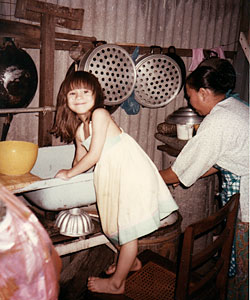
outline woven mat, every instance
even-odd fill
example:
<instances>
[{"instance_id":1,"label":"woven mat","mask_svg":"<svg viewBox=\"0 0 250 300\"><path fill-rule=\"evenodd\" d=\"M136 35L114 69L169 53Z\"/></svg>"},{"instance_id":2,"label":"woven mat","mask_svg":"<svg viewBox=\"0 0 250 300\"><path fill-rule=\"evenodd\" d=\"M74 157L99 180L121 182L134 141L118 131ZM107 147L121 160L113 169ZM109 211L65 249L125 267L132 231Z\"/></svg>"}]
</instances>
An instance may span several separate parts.
<instances>
[{"instance_id":1,"label":"woven mat","mask_svg":"<svg viewBox=\"0 0 250 300\"><path fill-rule=\"evenodd\" d=\"M135 300L173 300L174 298L175 278L176 280L175 274L156 264L152 262L149 262L140 270L129 277L126 282L125 295Z\"/></svg>"}]
</instances>

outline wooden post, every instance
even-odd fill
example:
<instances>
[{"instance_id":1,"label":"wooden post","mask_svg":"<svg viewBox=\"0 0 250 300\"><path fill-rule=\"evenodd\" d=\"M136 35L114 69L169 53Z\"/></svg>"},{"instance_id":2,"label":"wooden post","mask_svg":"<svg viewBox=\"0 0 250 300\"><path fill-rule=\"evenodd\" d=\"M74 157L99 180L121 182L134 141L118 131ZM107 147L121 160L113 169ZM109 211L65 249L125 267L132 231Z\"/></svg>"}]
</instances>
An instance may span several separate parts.
<instances>
[{"instance_id":1,"label":"wooden post","mask_svg":"<svg viewBox=\"0 0 250 300\"><path fill-rule=\"evenodd\" d=\"M55 26L59 26L74 29L82 29L84 9L73 9L66 7L55 5L51 3L46 3L42 1L32 0L17 0L16 6L15 17L29 20L41 23L41 31L40 40L41 44L40 53L40 91L39 105L40 107L49 106L53 106L54 71L54 62L55 40L56 35L55 32ZM38 135L39 133L38 142L39 146L52 146L52 137L49 132L51 128L53 120L53 112L47 112L45 113L39 113L39 126Z\"/></svg>"},{"instance_id":2,"label":"wooden post","mask_svg":"<svg viewBox=\"0 0 250 300\"><path fill-rule=\"evenodd\" d=\"M53 98L54 76L54 61L55 39L55 25L54 16L47 14L41 14L41 38L40 61L40 91L39 106L42 107L47 105L52 106L53 104ZM39 146L52 146L52 137L49 133L52 125L53 119L53 112L45 112L47 113L39 112L39 137L38 142Z\"/></svg>"}]
</instances>

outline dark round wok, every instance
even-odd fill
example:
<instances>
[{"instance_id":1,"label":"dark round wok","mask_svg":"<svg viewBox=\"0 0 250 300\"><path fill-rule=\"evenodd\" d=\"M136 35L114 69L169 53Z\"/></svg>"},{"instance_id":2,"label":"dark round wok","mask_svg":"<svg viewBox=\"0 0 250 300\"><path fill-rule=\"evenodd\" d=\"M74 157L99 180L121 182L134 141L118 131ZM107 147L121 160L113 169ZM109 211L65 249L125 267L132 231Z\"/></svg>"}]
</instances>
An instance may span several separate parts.
<instances>
[{"instance_id":1,"label":"dark round wok","mask_svg":"<svg viewBox=\"0 0 250 300\"><path fill-rule=\"evenodd\" d=\"M32 100L35 94L37 88L38 78L36 67L33 61L27 52L23 50L18 48L12 43L0 48L0 108L20 108L27 107Z\"/></svg>"}]
</instances>

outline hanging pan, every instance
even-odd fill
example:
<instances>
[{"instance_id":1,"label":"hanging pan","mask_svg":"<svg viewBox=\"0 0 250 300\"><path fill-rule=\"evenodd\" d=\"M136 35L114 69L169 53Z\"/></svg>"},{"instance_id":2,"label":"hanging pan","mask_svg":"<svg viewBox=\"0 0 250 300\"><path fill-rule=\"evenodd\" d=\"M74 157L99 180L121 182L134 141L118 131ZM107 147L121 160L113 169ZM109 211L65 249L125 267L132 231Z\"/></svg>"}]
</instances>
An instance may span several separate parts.
<instances>
[{"instance_id":1,"label":"hanging pan","mask_svg":"<svg viewBox=\"0 0 250 300\"><path fill-rule=\"evenodd\" d=\"M166 105L172 101L176 97L180 90L182 85L182 76L181 69L178 63L172 58L164 54L160 53L158 54L154 53L155 48L160 48L162 53L161 47L155 46L151 46L151 53L143 56L136 61L136 75L137 73L135 88L135 99L143 106L151 108L157 108L162 107Z\"/></svg>"},{"instance_id":2,"label":"hanging pan","mask_svg":"<svg viewBox=\"0 0 250 300\"><path fill-rule=\"evenodd\" d=\"M186 68L184 62L180 56L176 54L176 48L174 46L170 46L166 55L172 58L179 66L181 70L182 83L179 91L179 93L181 89L185 83L186 77Z\"/></svg>"},{"instance_id":3,"label":"hanging pan","mask_svg":"<svg viewBox=\"0 0 250 300\"><path fill-rule=\"evenodd\" d=\"M8 40L4 46L0 48L0 108L23 108L28 106L32 100L35 94L37 88L38 80L37 70L35 64L30 56L27 52L20 48L18 48L12 40Z\"/></svg>"},{"instance_id":4,"label":"hanging pan","mask_svg":"<svg viewBox=\"0 0 250 300\"><path fill-rule=\"evenodd\" d=\"M117 45L111 44L103 44L87 51L81 60L79 66L79 70L83 70L91 73L97 77L103 89L105 97L104 105L116 105L121 103L127 99L132 93L134 89L136 78L136 72L134 63L132 59L128 53L121 47Z\"/></svg>"},{"instance_id":5,"label":"hanging pan","mask_svg":"<svg viewBox=\"0 0 250 300\"><path fill-rule=\"evenodd\" d=\"M26 108L30 104L35 94L37 88L38 80L37 70L34 62L28 53L15 45L14 41L10 38L4 38L4 44L0 48L0 109ZM13 118L13 113L6 114L0 114L0 132L1 141L6 140L10 125ZM1 123L1 117L4 117L4 121Z\"/></svg>"}]
</instances>

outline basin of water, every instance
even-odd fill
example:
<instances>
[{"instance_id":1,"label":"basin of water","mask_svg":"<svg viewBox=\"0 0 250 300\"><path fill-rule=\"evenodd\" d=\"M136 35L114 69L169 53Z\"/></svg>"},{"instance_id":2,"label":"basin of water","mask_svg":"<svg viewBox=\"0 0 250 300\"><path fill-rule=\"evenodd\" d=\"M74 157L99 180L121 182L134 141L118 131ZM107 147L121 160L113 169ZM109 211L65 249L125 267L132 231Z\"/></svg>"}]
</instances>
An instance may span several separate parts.
<instances>
[{"instance_id":1,"label":"basin of water","mask_svg":"<svg viewBox=\"0 0 250 300\"><path fill-rule=\"evenodd\" d=\"M55 146L39 148L38 155L36 163L31 171L31 173L41 178L42 179L14 192L19 194L32 203L44 210L54 211L58 211L75 207L80 207L96 203L96 198L93 181L93 169L87 172L74 177L69 180L63 180L58 178L54 178L55 174L61 169L67 169L71 167L75 150L75 145L65 145L61 146Z\"/></svg>"}]
</instances>

